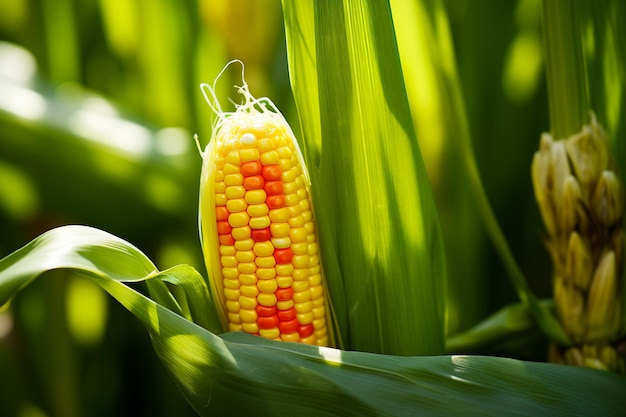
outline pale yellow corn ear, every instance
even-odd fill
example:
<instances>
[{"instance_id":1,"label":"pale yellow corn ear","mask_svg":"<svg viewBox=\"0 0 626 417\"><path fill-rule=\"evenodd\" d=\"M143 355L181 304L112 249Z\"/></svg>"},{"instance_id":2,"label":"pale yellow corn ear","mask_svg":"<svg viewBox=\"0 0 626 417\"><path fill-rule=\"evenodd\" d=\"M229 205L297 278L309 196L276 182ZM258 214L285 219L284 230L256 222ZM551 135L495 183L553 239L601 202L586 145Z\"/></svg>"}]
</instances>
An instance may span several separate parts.
<instances>
[{"instance_id":1,"label":"pale yellow corn ear","mask_svg":"<svg viewBox=\"0 0 626 417\"><path fill-rule=\"evenodd\" d=\"M202 91L218 118L210 142L203 153L200 199L200 226L205 259L210 278L210 287L218 303L225 330L246 332L271 339L319 345L329 345L328 301L323 282L316 228L311 198L309 177L297 141L287 122L268 98L255 99L250 93L244 80L238 90L244 101L231 114L222 111L210 86L203 84Z\"/></svg>"},{"instance_id":2,"label":"pale yellow corn ear","mask_svg":"<svg viewBox=\"0 0 626 417\"><path fill-rule=\"evenodd\" d=\"M553 346L550 351L552 361L592 367L626 373L626 356L622 323L623 261L624 235L621 224L624 213L624 190L616 169L605 132L592 115L591 123L570 138L555 140L545 132L541 137L539 149L534 156L531 169L534 191L548 235L545 240L553 262L553 283L556 313L575 346Z\"/></svg>"}]
</instances>

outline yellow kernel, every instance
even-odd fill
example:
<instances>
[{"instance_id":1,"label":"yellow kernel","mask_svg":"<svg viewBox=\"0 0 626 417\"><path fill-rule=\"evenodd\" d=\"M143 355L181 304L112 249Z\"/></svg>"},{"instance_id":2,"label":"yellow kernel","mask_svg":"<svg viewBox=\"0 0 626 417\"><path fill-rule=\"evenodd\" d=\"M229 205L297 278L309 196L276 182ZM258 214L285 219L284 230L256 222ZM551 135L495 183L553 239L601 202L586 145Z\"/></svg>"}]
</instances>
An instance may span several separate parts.
<instances>
[{"instance_id":1,"label":"yellow kernel","mask_svg":"<svg viewBox=\"0 0 626 417\"><path fill-rule=\"evenodd\" d=\"M246 226L248 223L250 218L248 214L244 211L236 213L234 213L230 214L228 218L228 222L232 228Z\"/></svg>"},{"instance_id":2,"label":"yellow kernel","mask_svg":"<svg viewBox=\"0 0 626 417\"><path fill-rule=\"evenodd\" d=\"M324 305L324 298L322 297L316 299L311 301L312 303L312 305L315 309L315 307L319 307Z\"/></svg>"},{"instance_id":3,"label":"yellow kernel","mask_svg":"<svg viewBox=\"0 0 626 417\"><path fill-rule=\"evenodd\" d=\"M297 194L300 200L302 201L306 201L308 198L308 193L306 189L304 188L300 188L297 190ZM301 204L301 208L304 210L305 209Z\"/></svg>"},{"instance_id":4,"label":"yellow kernel","mask_svg":"<svg viewBox=\"0 0 626 417\"><path fill-rule=\"evenodd\" d=\"M216 194L215 199L215 205L218 206L225 206L228 200L225 194L221 193L220 194Z\"/></svg>"},{"instance_id":5,"label":"yellow kernel","mask_svg":"<svg viewBox=\"0 0 626 417\"><path fill-rule=\"evenodd\" d=\"M308 248L309 244L305 242L300 242L302 243L292 243L291 248L294 255L304 255L308 254Z\"/></svg>"},{"instance_id":6,"label":"yellow kernel","mask_svg":"<svg viewBox=\"0 0 626 417\"><path fill-rule=\"evenodd\" d=\"M224 181L227 186L239 186L243 184L243 175L240 173L234 173L236 174L231 174L225 175Z\"/></svg>"},{"instance_id":7,"label":"yellow kernel","mask_svg":"<svg viewBox=\"0 0 626 417\"><path fill-rule=\"evenodd\" d=\"M289 248L291 245L291 241L289 237L282 237L280 238L271 238L271 241L275 248L282 249Z\"/></svg>"},{"instance_id":8,"label":"yellow kernel","mask_svg":"<svg viewBox=\"0 0 626 417\"><path fill-rule=\"evenodd\" d=\"M309 290L311 294L311 299L314 300L322 297L323 295L323 288L321 285L317 285L317 286L312 287L311 286Z\"/></svg>"},{"instance_id":9,"label":"yellow kernel","mask_svg":"<svg viewBox=\"0 0 626 417\"><path fill-rule=\"evenodd\" d=\"M291 159L293 155L293 153L290 148L286 146L282 146L276 149L276 150L280 157L283 158L287 159Z\"/></svg>"},{"instance_id":10,"label":"yellow kernel","mask_svg":"<svg viewBox=\"0 0 626 417\"><path fill-rule=\"evenodd\" d=\"M299 202L300 200L298 195L294 193L295 194L291 194L285 195L285 204L287 207L292 206L299 205Z\"/></svg>"},{"instance_id":11,"label":"yellow kernel","mask_svg":"<svg viewBox=\"0 0 626 417\"><path fill-rule=\"evenodd\" d=\"M276 272L274 268L258 268L256 272L257 277L262 280L266 280L274 278L276 276Z\"/></svg>"},{"instance_id":12,"label":"yellow kernel","mask_svg":"<svg viewBox=\"0 0 626 417\"><path fill-rule=\"evenodd\" d=\"M295 303L294 306L296 312L301 314L303 313L307 313L312 311L313 305L311 301L306 301L308 302L300 303ZM240 303L241 305L241 300Z\"/></svg>"},{"instance_id":13,"label":"yellow kernel","mask_svg":"<svg viewBox=\"0 0 626 417\"><path fill-rule=\"evenodd\" d=\"M307 222L312 221L312 212L309 207L310 203L309 203L308 199L305 199L300 201L300 206L302 213L302 215L306 223Z\"/></svg>"},{"instance_id":14,"label":"yellow kernel","mask_svg":"<svg viewBox=\"0 0 626 417\"><path fill-rule=\"evenodd\" d=\"M308 268L309 264L309 256L307 255L294 255L292 261L294 268L298 269L303 268Z\"/></svg>"},{"instance_id":15,"label":"yellow kernel","mask_svg":"<svg viewBox=\"0 0 626 417\"><path fill-rule=\"evenodd\" d=\"M233 313L238 313L240 310L240 305L238 301L233 301L227 300L226 303L226 308L228 312Z\"/></svg>"},{"instance_id":16,"label":"yellow kernel","mask_svg":"<svg viewBox=\"0 0 626 417\"><path fill-rule=\"evenodd\" d=\"M320 335L318 335L318 332L315 332L315 335L317 339L317 343L315 343L319 346L327 346L329 345L328 338L326 335L326 331L325 330L323 331L324 332L320 331ZM323 336L322 333L324 334Z\"/></svg>"},{"instance_id":17,"label":"yellow kernel","mask_svg":"<svg viewBox=\"0 0 626 417\"><path fill-rule=\"evenodd\" d=\"M279 164L280 159L278 153L275 151L266 151L268 152L263 152L260 156L261 163L264 165L272 165Z\"/></svg>"},{"instance_id":18,"label":"yellow kernel","mask_svg":"<svg viewBox=\"0 0 626 417\"><path fill-rule=\"evenodd\" d=\"M234 289L224 288L224 295L226 300L237 301L239 301L238 300L240 296L240 290L236 289Z\"/></svg>"},{"instance_id":19,"label":"yellow kernel","mask_svg":"<svg viewBox=\"0 0 626 417\"><path fill-rule=\"evenodd\" d=\"M238 289L240 286L240 281L236 279L224 279L223 282L225 288L234 289Z\"/></svg>"},{"instance_id":20,"label":"yellow kernel","mask_svg":"<svg viewBox=\"0 0 626 417\"><path fill-rule=\"evenodd\" d=\"M249 147L256 147L258 142L257 143L257 138L254 134L250 133L244 133L240 138L240 144L244 147L248 148Z\"/></svg>"},{"instance_id":21,"label":"yellow kernel","mask_svg":"<svg viewBox=\"0 0 626 417\"><path fill-rule=\"evenodd\" d=\"M259 290L256 285L242 285L239 290L241 295L248 297L255 297L259 294Z\"/></svg>"},{"instance_id":22,"label":"yellow kernel","mask_svg":"<svg viewBox=\"0 0 626 417\"><path fill-rule=\"evenodd\" d=\"M283 208L273 209L269 211L269 216L272 221L273 222L280 223L287 222L289 219L289 209L285 207Z\"/></svg>"},{"instance_id":23,"label":"yellow kernel","mask_svg":"<svg viewBox=\"0 0 626 417\"><path fill-rule=\"evenodd\" d=\"M309 267L314 267L318 265L319 263L319 257L316 255L310 255L309 258Z\"/></svg>"},{"instance_id":24,"label":"yellow kernel","mask_svg":"<svg viewBox=\"0 0 626 417\"><path fill-rule=\"evenodd\" d=\"M221 256L220 262L223 267L236 267L238 262L235 256Z\"/></svg>"},{"instance_id":25,"label":"yellow kernel","mask_svg":"<svg viewBox=\"0 0 626 417\"><path fill-rule=\"evenodd\" d=\"M248 204L260 204L265 202L267 196L265 191L263 190L249 190L251 191L247 191L245 195L245 199Z\"/></svg>"},{"instance_id":26,"label":"yellow kernel","mask_svg":"<svg viewBox=\"0 0 626 417\"><path fill-rule=\"evenodd\" d=\"M231 164L233 165L237 165L237 166L241 165L241 159L240 161L239 153L235 150L231 151L230 151L226 157L226 161Z\"/></svg>"},{"instance_id":27,"label":"yellow kernel","mask_svg":"<svg viewBox=\"0 0 626 417\"><path fill-rule=\"evenodd\" d=\"M309 272L308 269L294 269L292 276L295 281L308 280L309 276Z\"/></svg>"},{"instance_id":28,"label":"yellow kernel","mask_svg":"<svg viewBox=\"0 0 626 417\"><path fill-rule=\"evenodd\" d=\"M274 251L274 246L270 243L272 242L256 242L254 245L253 249L254 253L258 256L270 256L272 255Z\"/></svg>"},{"instance_id":29,"label":"yellow kernel","mask_svg":"<svg viewBox=\"0 0 626 417\"><path fill-rule=\"evenodd\" d=\"M313 243L308 244L308 250L307 254L312 255L317 255L318 253L318 244L315 242L311 242Z\"/></svg>"},{"instance_id":30,"label":"yellow kernel","mask_svg":"<svg viewBox=\"0 0 626 417\"><path fill-rule=\"evenodd\" d=\"M266 338L270 339L274 339L279 337L280 335L280 331L277 326L276 328L266 329L260 328L259 331L259 335Z\"/></svg>"},{"instance_id":31,"label":"yellow kernel","mask_svg":"<svg viewBox=\"0 0 626 417\"><path fill-rule=\"evenodd\" d=\"M306 242L308 233L304 227L295 227L297 228L292 228L290 231L290 235L291 241L295 243Z\"/></svg>"},{"instance_id":32,"label":"yellow kernel","mask_svg":"<svg viewBox=\"0 0 626 417\"><path fill-rule=\"evenodd\" d=\"M258 267L265 268L270 268L275 266L276 265L276 261L274 257L272 256L258 256L255 260L255 262Z\"/></svg>"},{"instance_id":33,"label":"yellow kernel","mask_svg":"<svg viewBox=\"0 0 626 417\"><path fill-rule=\"evenodd\" d=\"M262 293L273 294L277 289L278 288L277 283L275 279L269 279L265 280L259 280L257 283L258 290Z\"/></svg>"},{"instance_id":34,"label":"yellow kernel","mask_svg":"<svg viewBox=\"0 0 626 417\"><path fill-rule=\"evenodd\" d=\"M317 339L314 334L311 335L307 337L303 338L302 338L300 342L303 344L315 345L317 341Z\"/></svg>"},{"instance_id":35,"label":"yellow kernel","mask_svg":"<svg viewBox=\"0 0 626 417\"><path fill-rule=\"evenodd\" d=\"M231 199L227 201L226 206L229 212L232 213L237 213L245 211L247 207L247 205L246 201L242 198L239 198L235 199Z\"/></svg>"},{"instance_id":36,"label":"yellow kernel","mask_svg":"<svg viewBox=\"0 0 626 417\"><path fill-rule=\"evenodd\" d=\"M290 159L285 159L281 158L278 163L278 164L283 171L284 172L290 170L294 164L294 162ZM283 181L288 182L293 181L293 177L290 181Z\"/></svg>"},{"instance_id":37,"label":"yellow kernel","mask_svg":"<svg viewBox=\"0 0 626 417\"><path fill-rule=\"evenodd\" d=\"M245 240L237 241L236 240L234 245L237 250L242 251L247 251L252 249L254 244L255 243L253 239L247 239Z\"/></svg>"},{"instance_id":38,"label":"yellow kernel","mask_svg":"<svg viewBox=\"0 0 626 417\"><path fill-rule=\"evenodd\" d=\"M253 262L241 262L243 263L239 263L237 267L240 273L245 274L254 274L257 268L256 264Z\"/></svg>"},{"instance_id":39,"label":"yellow kernel","mask_svg":"<svg viewBox=\"0 0 626 417\"><path fill-rule=\"evenodd\" d=\"M225 176L231 174L235 174L240 172L240 167L229 163L226 163L223 170Z\"/></svg>"},{"instance_id":40,"label":"yellow kernel","mask_svg":"<svg viewBox=\"0 0 626 417\"><path fill-rule=\"evenodd\" d=\"M236 258L239 262L253 262L256 256L254 254L251 250L240 250L242 251L237 251L236 256L235 254Z\"/></svg>"},{"instance_id":41,"label":"yellow kernel","mask_svg":"<svg viewBox=\"0 0 626 417\"><path fill-rule=\"evenodd\" d=\"M233 279L239 278L238 277L239 273L237 269L238 268L229 267L225 267L223 268L222 269L222 274L224 278Z\"/></svg>"},{"instance_id":42,"label":"yellow kernel","mask_svg":"<svg viewBox=\"0 0 626 417\"><path fill-rule=\"evenodd\" d=\"M256 285L256 284L258 280L257 276L254 274L240 274L239 279L242 285Z\"/></svg>"},{"instance_id":43,"label":"yellow kernel","mask_svg":"<svg viewBox=\"0 0 626 417\"><path fill-rule=\"evenodd\" d=\"M267 293L261 292L257 297L258 304L267 307L275 306L276 304L276 296L272 293Z\"/></svg>"},{"instance_id":44,"label":"yellow kernel","mask_svg":"<svg viewBox=\"0 0 626 417\"><path fill-rule=\"evenodd\" d=\"M288 194L292 194L297 192L298 188L297 182L293 181L292 182L286 183L283 184L283 194L287 195Z\"/></svg>"},{"instance_id":45,"label":"yellow kernel","mask_svg":"<svg viewBox=\"0 0 626 417\"><path fill-rule=\"evenodd\" d=\"M309 312L308 313L298 314L296 315L298 322L302 325L309 324L313 322L314 317L313 313Z\"/></svg>"},{"instance_id":46,"label":"yellow kernel","mask_svg":"<svg viewBox=\"0 0 626 417\"><path fill-rule=\"evenodd\" d=\"M308 280L309 284L311 287L320 286L322 281L321 279L321 275L319 273L313 274L310 273Z\"/></svg>"},{"instance_id":47,"label":"yellow kernel","mask_svg":"<svg viewBox=\"0 0 626 417\"><path fill-rule=\"evenodd\" d=\"M239 303L241 307L241 308L240 312L246 310L251 310L256 308L257 304L257 298L255 297L249 297L241 295L239 298Z\"/></svg>"},{"instance_id":48,"label":"yellow kernel","mask_svg":"<svg viewBox=\"0 0 626 417\"><path fill-rule=\"evenodd\" d=\"M288 310L295 306L293 300L286 300L284 301L278 301L276 304L276 306L278 310Z\"/></svg>"},{"instance_id":49,"label":"yellow kernel","mask_svg":"<svg viewBox=\"0 0 626 417\"><path fill-rule=\"evenodd\" d=\"M299 205L293 205L295 206L291 206L287 207L287 208L289 212L289 218L293 218L300 215L301 213L301 209Z\"/></svg>"},{"instance_id":50,"label":"yellow kernel","mask_svg":"<svg viewBox=\"0 0 626 417\"><path fill-rule=\"evenodd\" d=\"M277 276L276 279L277 284L279 288L287 288L291 287L294 282L293 278L290 276Z\"/></svg>"},{"instance_id":51,"label":"yellow kernel","mask_svg":"<svg viewBox=\"0 0 626 417\"><path fill-rule=\"evenodd\" d=\"M297 175L298 174L297 169L290 169L288 170L283 170L283 172L281 176L281 180L285 183L291 182L294 181Z\"/></svg>"},{"instance_id":52,"label":"yellow kernel","mask_svg":"<svg viewBox=\"0 0 626 417\"><path fill-rule=\"evenodd\" d=\"M268 216L261 216L259 217L253 217L251 218L249 223L251 228L254 229L262 229L266 228L270 226L271 222Z\"/></svg>"},{"instance_id":53,"label":"yellow kernel","mask_svg":"<svg viewBox=\"0 0 626 417\"><path fill-rule=\"evenodd\" d=\"M242 323L256 323L256 320L258 317L255 310L241 310L239 313L239 319L240 317Z\"/></svg>"},{"instance_id":54,"label":"yellow kernel","mask_svg":"<svg viewBox=\"0 0 626 417\"><path fill-rule=\"evenodd\" d=\"M236 227L232 229L231 234L235 240L245 240L250 238L251 236L251 230L249 226L244 226L240 227Z\"/></svg>"},{"instance_id":55,"label":"yellow kernel","mask_svg":"<svg viewBox=\"0 0 626 417\"><path fill-rule=\"evenodd\" d=\"M277 275L282 276L287 276L292 274L294 270L294 269L292 264L280 264L275 266L276 271Z\"/></svg>"},{"instance_id":56,"label":"yellow kernel","mask_svg":"<svg viewBox=\"0 0 626 417\"><path fill-rule=\"evenodd\" d=\"M241 331L242 329L242 325L240 324L233 323L229 323L229 331Z\"/></svg>"},{"instance_id":57,"label":"yellow kernel","mask_svg":"<svg viewBox=\"0 0 626 417\"><path fill-rule=\"evenodd\" d=\"M259 204L252 204L248 206L247 210L248 214L252 217L256 217L265 216L268 214L269 210L267 204L263 203Z\"/></svg>"},{"instance_id":58,"label":"yellow kernel","mask_svg":"<svg viewBox=\"0 0 626 417\"><path fill-rule=\"evenodd\" d=\"M290 231L290 227L288 223L276 222L275 220L271 220L274 222L270 225L271 236L275 238L279 238L286 237L288 236Z\"/></svg>"},{"instance_id":59,"label":"yellow kernel","mask_svg":"<svg viewBox=\"0 0 626 417\"><path fill-rule=\"evenodd\" d=\"M215 179L216 187L218 183L223 182L224 178L224 175L223 170L220 169L215 171L215 176L214 174Z\"/></svg>"},{"instance_id":60,"label":"yellow kernel","mask_svg":"<svg viewBox=\"0 0 626 417\"><path fill-rule=\"evenodd\" d=\"M319 264L316 265L308 268L309 272L312 275L321 273L320 272L320 268Z\"/></svg>"},{"instance_id":61,"label":"yellow kernel","mask_svg":"<svg viewBox=\"0 0 626 417\"><path fill-rule=\"evenodd\" d=\"M285 342L298 342L300 341L300 337L298 332L294 332L292 333L287 333L289 334L282 333L280 336L281 340Z\"/></svg>"},{"instance_id":62,"label":"yellow kernel","mask_svg":"<svg viewBox=\"0 0 626 417\"><path fill-rule=\"evenodd\" d=\"M268 151L274 150L275 146L273 140L272 140L268 138L263 138L258 141L258 148L261 153L264 153Z\"/></svg>"},{"instance_id":63,"label":"yellow kernel","mask_svg":"<svg viewBox=\"0 0 626 417\"><path fill-rule=\"evenodd\" d=\"M238 313L230 313L229 311L228 315L228 319L229 323L236 324L241 324L241 320Z\"/></svg>"},{"instance_id":64,"label":"yellow kernel","mask_svg":"<svg viewBox=\"0 0 626 417\"><path fill-rule=\"evenodd\" d=\"M246 190L243 186L230 186L225 188L225 193L228 199L243 198L245 194Z\"/></svg>"},{"instance_id":65,"label":"yellow kernel","mask_svg":"<svg viewBox=\"0 0 626 417\"><path fill-rule=\"evenodd\" d=\"M254 323L242 323L242 325L241 326L243 331L249 333L254 334L258 333L259 329L258 325L255 321Z\"/></svg>"},{"instance_id":66,"label":"yellow kernel","mask_svg":"<svg viewBox=\"0 0 626 417\"><path fill-rule=\"evenodd\" d=\"M323 306L319 307L317 307L312 309L312 313L314 318L317 319L325 317L325 307Z\"/></svg>"},{"instance_id":67,"label":"yellow kernel","mask_svg":"<svg viewBox=\"0 0 626 417\"><path fill-rule=\"evenodd\" d=\"M288 222L289 226L294 228L298 228L303 227L305 223L304 218L302 215L297 215L297 216L290 218Z\"/></svg>"},{"instance_id":68,"label":"yellow kernel","mask_svg":"<svg viewBox=\"0 0 626 417\"><path fill-rule=\"evenodd\" d=\"M309 282L306 280L303 280L299 281L295 281L292 287L295 293L296 292L300 292L305 291L309 289Z\"/></svg>"},{"instance_id":69,"label":"yellow kernel","mask_svg":"<svg viewBox=\"0 0 626 417\"><path fill-rule=\"evenodd\" d=\"M315 329L320 329L325 327L326 325L326 321L324 317L320 318L318 318L313 320L313 322L312 322Z\"/></svg>"},{"instance_id":70,"label":"yellow kernel","mask_svg":"<svg viewBox=\"0 0 626 417\"><path fill-rule=\"evenodd\" d=\"M248 162L255 161L259 160L260 155L258 149L254 148L248 148L246 149L241 149L239 152L240 157L242 163Z\"/></svg>"},{"instance_id":71,"label":"yellow kernel","mask_svg":"<svg viewBox=\"0 0 626 417\"><path fill-rule=\"evenodd\" d=\"M223 255L235 255L236 251L234 246L232 246L220 245L220 254Z\"/></svg>"},{"instance_id":72,"label":"yellow kernel","mask_svg":"<svg viewBox=\"0 0 626 417\"><path fill-rule=\"evenodd\" d=\"M315 226L313 222L312 221L308 221L304 226L309 235L315 232Z\"/></svg>"},{"instance_id":73,"label":"yellow kernel","mask_svg":"<svg viewBox=\"0 0 626 417\"><path fill-rule=\"evenodd\" d=\"M226 189L227 188L225 183L222 181L220 182L216 182L214 191L215 191L216 195L218 193L225 193Z\"/></svg>"},{"instance_id":74,"label":"yellow kernel","mask_svg":"<svg viewBox=\"0 0 626 417\"><path fill-rule=\"evenodd\" d=\"M293 299L296 304L303 303L310 301L311 297L310 291L306 290L307 291L294 292L293 297Z\"/></svg>"}]
</instances>

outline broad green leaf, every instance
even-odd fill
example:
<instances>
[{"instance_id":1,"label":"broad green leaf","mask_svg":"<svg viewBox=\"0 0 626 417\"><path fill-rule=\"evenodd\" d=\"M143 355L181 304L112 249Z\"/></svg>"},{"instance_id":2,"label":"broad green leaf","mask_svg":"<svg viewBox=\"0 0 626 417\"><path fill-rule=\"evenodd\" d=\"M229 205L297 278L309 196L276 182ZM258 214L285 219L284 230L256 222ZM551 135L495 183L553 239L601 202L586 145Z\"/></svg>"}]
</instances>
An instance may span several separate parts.
<instances>
[{"instance_id":1,"label":"broad green leaf","mask_svg":"<svg viewBox=\"0 0 626 417\"><path fill-rule=\"evenodd\" d=\"M350 349L393 354L430 354L443 352L445 265L441 236L436 212L419 148L407 99L388 1L330 1L298 2L286 0L283 3L291 80L302 127L307 159L312 178L313 194L326 278L344 345Z\"/></svg>"},{"instance_id":2,"label":"broad green leaf","mask_svg":"<svg viewBox=\"0 0 626 417\"><path fill-rule=\"evenodd\" d=\"M152 264L140 251L128 243L105 232L81 226L68 226L52 230L0 261L0 302L4 302L38 276L55 269L71 269L93 280L114 297L141 321L151 335L155 350L193 408L201 415L239 416L243 415L354 416L447 415L465 415L469 413L484 415L620 415L626 405L626 379L604 372L589 369L477 356L404 357L357 352L271 341L239 333L229 333L219 337L128 287L123 281L134 282L161 277ZM185 266L167 279L184 284L197 278L196 273ZM43 278L59 276L47 273ZM189 299L190 303L202 301Z\"/></svg>"}]
</instances>

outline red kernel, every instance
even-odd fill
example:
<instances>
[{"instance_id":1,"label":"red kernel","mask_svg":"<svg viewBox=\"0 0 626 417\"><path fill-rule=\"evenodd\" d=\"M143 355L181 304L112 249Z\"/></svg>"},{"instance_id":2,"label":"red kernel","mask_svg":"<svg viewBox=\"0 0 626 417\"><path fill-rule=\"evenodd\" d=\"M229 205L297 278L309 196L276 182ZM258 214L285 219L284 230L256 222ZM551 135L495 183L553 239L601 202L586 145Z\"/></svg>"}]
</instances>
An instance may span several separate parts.
<instances>
[{"instance_id":1,"label":"red kernel","mask_svg":"<svg viewBox=\"0 0 626 417\"><path fill-rule=\"evenodd\" d=\"M293 307L287 310L279 310L277 311L277 315L280 321L288 321L296 319L297 312L296 311Z\"/></svg>"},{"instance_id":2,"label":"red kernel","mask_svg":"<svg viewBox=\"0 0 626 417\"><path fill-rule=\"evenodd\" d=\"M290 264L293 258L293 253L291 249L292 248L286 248L282 249L275 249L274 254L273 254L277 264Z\"/></svg>"},{"instance_id":3,"label":"red kernel","mask_svg":"<svg viewBox=\"0 0 626 417\"><path fill-rule=\"evenodd\" d=\"M268 196L269 195L275 195L282 194L283 192L283 185L282 181L266 181L265 186L264 188Z\"/></svg>"},{"instance_id":4,"label":"red kernel","mask_svg":"<svg viewBox=\"0 0 626 417\"><path fill-rule=\"evenodd\" d=\"M230 246L234 245L235 241L231 234L226 234L222 235L219 235L219 242L221 245Z\"/></svg>"},{"instance_id":5,"label":"red kernel","mask_svg":"<svg viewBox=\"0 0 626 417\"><path fill-rule=\"evenodd\" d=\"M266 200L266 205L267 203L269 209L281 208L285 206L285 199L284 195L275 195L271 196L268 196Z\"/></svg>"},{"instance_id":6,"label":"red kernel","mask_svg":"<svg viewBox=\"0 0 626 417\"><path fill-rule=\"evenodd\" d=\"M288 321L279 323L278 326L281 333L292 333L298 331L300 326L296 319L295 319Z\"/></svg>"},{"instance_id":7,"label":"red kernel","mask_svg":"<svg viewBox=\"0 0 626 417\"><path fill-rule=\"evenodd\" d=\"M284 301L291 300L293 296L293 289L289 287L290 288L280 288L275 291L275 294L277 301Z\"/></svg>"},{"instance_id":8,"label":"red kernel","mask_svg":"<svg viewBox=\"0 0 626 417\"><path fill-rule=\"evenodd\" d=\"M277 310L275 306L266 307L259 304L257 304L256 309L258 316L262 317L266 317L271 316L276 314Z\"/></svg>"},{"instance_id":9,"label":"red kernel","mask_svg":"<svg viewBox=\"0 0 626 417\"><path fill-rule=\"evenodd\" d=\"M279 325L279 321L277 316L276 315L272 315L272 316L263 317L259 317L257 320L257 325L258 323L259 328L265 329L269 329L277 327Z\"/></svg>"},{"instance_id":10,"label":"red kernel","mask_svg":"<svg viewBox=\"0 0 626 417\"><path fill-rule=\"evenodd\" d=\"M263 189L265 181L263 177L260 175L253 175L255 176L246 177L244 180L244 188L247 190Z\"/></svg>"},{"instance_id":11,"label":"red kernel","mask_svg":"<svg viewBox=\"0 0 626 417\"><path fill-rule=\"evenodd\" d=\"M268 166L263 166L262 170L262 174L265 179L268 180L280 180L282 175L282 171L279 165L266 165Z\"/></svg>"},{"instance_id":12,"label":"red kernel","mask_svg":"<svg viewBox=\"0 0 626 417\"><path fill-rule=\"evenodd\" d=\"M226 207L224 206L220 206L216 207L216 219L219 221L228 219L229 213Z\"/></svg>"},{"instance_id":13,"label":"red kernel","mask_svg":"<svg viewBox=\"0 0 626 417\"><path fill-rule=\"evenodd\" d=\"M250 162L247 162L241 165L241 172L244 177L247 177L261 174L262 170L262 164L258 161L254 161Z\"/></svg>"},{"instance_id":14,"label":"red kernel","mask_svg":"<svg viewBox=\"0 0 626 417\"><path fill-rule=\"evenodd\" d=\"M222 221L217 221L217 230L219 235L221 235L230 234L232 230L232 226L225 220L220 220Z\"/></svg>"},{"instance_id":15,"label":"red kernel","mask_svg":"<svg viewBox=\"0 0 626 417\"><path fill-rule=\"evenodd\" d=\"M270 240L271 236L271 232L269 226L268 228L260 229L254 229L251 231L251 235L252 239L256 242L262 242Z\"/></svg>"},{"instance_id":16,"label":"red kernel","mask_svg":"<svg viewBox=\"0 0 626 417\"><path fill-rule=\"evenodd\" d=\"M299 325L298 332L302 338L310 336L314 332L314 328L312 324L309 324L300 326Z\"/></svg>"}]
</instances>

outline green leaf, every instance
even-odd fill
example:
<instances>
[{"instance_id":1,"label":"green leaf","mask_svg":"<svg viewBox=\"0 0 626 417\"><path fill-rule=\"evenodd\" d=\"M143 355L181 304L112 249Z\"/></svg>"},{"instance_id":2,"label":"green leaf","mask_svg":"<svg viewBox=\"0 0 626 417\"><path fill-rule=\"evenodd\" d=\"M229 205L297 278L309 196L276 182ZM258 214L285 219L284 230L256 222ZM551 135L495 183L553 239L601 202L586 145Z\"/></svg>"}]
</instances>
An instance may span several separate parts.
<instances>
[{"instance_id":1,"label":"green leaf","mask_svg":"<svg viewBox=\"0 0 626 417\"><path fill-rule=\"evenodd\" d=\"M291 79L306 146L322 254L329 291L344 345L350 349L393 354L433 354L443 352L445 273L445 262L437 215L416 137L405 89L388 1L331 1L299 2L284 0L283 4Z\"/></svg>"},{"instance_id":2,"label":"green leaf","mask_svg":"<svg viewBox=\"0 0 626 417\"><path fill-rule=\"evenodd\" d=\"M136 282L161 276L147 258L132 245L103 231L80 226L67 226L50 231L0 261L0 301L4 302L38 276L57 277L44 272L56 269L72 269L91 279L107 291L139 319L150 333L155 350L193 408L201 415L239 416L244 415L329 415L345 416L360 415L458 415L472 413L483 415L521 414L526 415L620 415L626 405L626 379L607 372L549 364L531 363L508 359L471 356L405 357L357 352L271 341L245 334L231 333L219 337L128 287L122 281ZM183 284L196 279L197 274L184 267L175 273L170 272L168 280Z\"/></svg>"}]
</instances>

